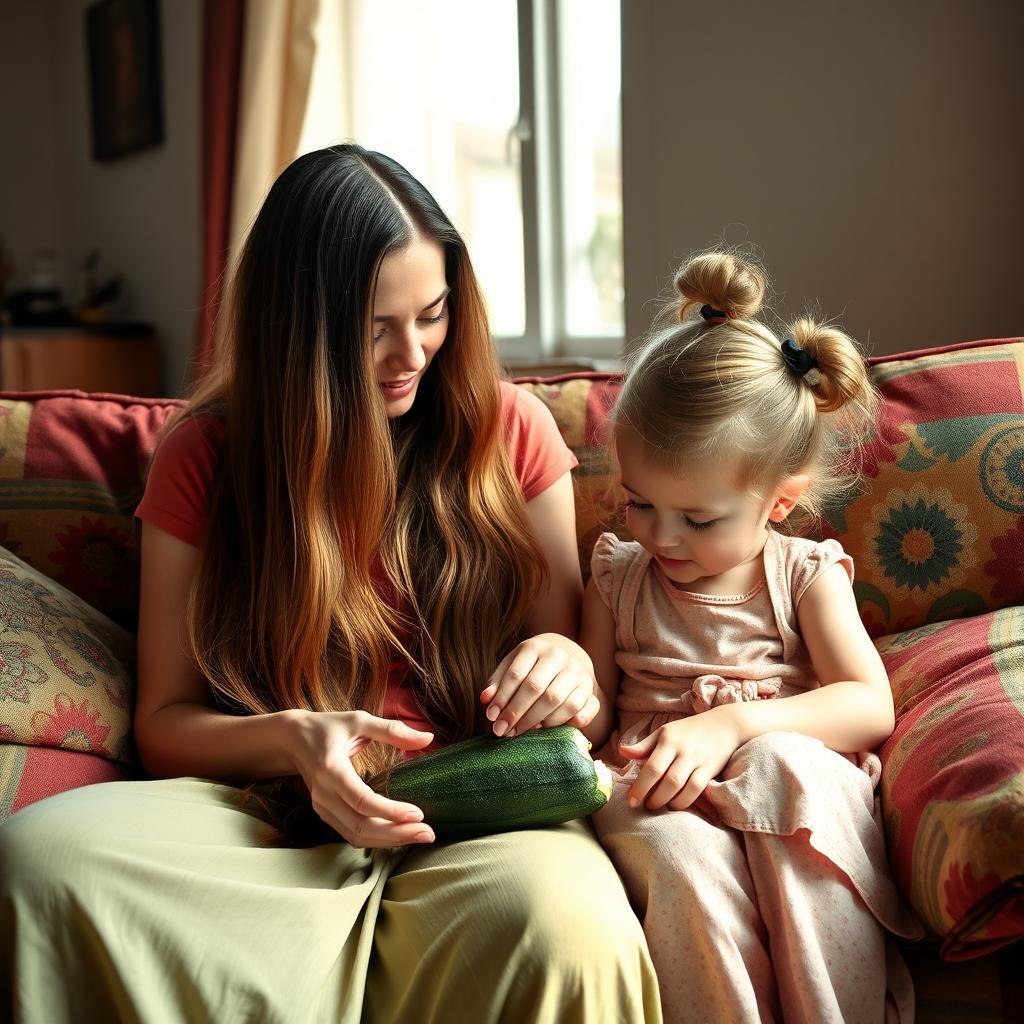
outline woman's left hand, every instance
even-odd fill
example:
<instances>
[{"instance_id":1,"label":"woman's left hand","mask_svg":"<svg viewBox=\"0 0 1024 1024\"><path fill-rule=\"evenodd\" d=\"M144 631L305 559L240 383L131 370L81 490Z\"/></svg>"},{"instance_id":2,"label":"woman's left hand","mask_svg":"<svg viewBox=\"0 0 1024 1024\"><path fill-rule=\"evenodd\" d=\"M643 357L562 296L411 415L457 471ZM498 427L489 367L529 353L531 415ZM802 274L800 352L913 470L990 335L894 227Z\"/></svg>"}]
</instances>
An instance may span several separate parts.
<instances>
[{"instance_id":1,"label":"woman's left hand","mask_svg":"<svg viewBox=\"0 0 1024 1024\"><path fill-rule=\"evenodd\" d=\"M549 728L568 723L580 728L590 723L599 709L592 662L584 650L577 644L560 634L544 633L521 642L498 665L479 697L487 706L486 714L496 736L518 735L536 727Z\"/></svg>"}]
</instances>

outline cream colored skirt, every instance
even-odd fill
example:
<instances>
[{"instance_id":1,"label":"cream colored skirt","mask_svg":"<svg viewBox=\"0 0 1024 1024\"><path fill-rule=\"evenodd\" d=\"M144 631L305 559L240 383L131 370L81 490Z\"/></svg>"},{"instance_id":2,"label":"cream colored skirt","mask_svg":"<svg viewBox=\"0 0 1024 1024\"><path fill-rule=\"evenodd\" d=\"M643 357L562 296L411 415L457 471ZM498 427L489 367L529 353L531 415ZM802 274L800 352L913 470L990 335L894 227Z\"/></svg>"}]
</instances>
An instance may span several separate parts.
<instances>
[{"instance_id":1,"label":"cream colored skirt","mask_svg":"<svg viewBox=\"0 0 1024 1024\"><path fill-rule=\"evenodd\" d=\"M401 1024L515 1022L660 1022L657 981L641 929L613 867L583 823L400 851L362 851L342 842L306 849L273 848L274 831L233 787L190 778L165 781L110 783L77 789L29 806L0 827L0 1018L44 1024L79 1021L299 1024L322 1022Z\"/></svg>"}]
</instances>

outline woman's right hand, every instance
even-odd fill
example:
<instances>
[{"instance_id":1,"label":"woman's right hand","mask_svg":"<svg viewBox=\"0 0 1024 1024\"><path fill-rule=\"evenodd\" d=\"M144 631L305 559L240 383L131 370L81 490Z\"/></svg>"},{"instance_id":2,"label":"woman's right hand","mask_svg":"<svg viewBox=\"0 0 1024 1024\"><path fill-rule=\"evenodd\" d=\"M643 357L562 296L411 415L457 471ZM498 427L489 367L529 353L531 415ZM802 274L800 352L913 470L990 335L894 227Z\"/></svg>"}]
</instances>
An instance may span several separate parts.
<instances>
[{"instance_id":1,"label":"woman's right hand","mask_svg":"<svg viewBox=\"0 0 1024 1024\"><path fill-rule=\"evenodd\" d=\"M428 746L434 734L415 730L398 721L381 718L362 711L340 712L296 711L293 754L296 767L310 793L313 806L319 816L353 846L365 848L393 847L434 841L434 832L423 820L422 811L413 804L391 800L375 792L359 777L350 758L373 741L383 742L403 750L417 750Z\"/></svg>"}]
</instances>

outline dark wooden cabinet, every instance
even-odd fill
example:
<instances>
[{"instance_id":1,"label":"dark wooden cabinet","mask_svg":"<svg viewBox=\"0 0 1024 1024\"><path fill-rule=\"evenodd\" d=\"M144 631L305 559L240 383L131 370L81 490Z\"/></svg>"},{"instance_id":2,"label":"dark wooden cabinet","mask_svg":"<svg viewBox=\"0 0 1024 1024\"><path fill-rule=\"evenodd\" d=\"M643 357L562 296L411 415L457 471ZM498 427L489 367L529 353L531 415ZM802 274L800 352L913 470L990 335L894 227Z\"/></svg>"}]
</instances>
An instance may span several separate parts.
<instances>
[{"instance_id":1,"label":"dark wooden cabinet","mask_svg":"<svg viewBox=\"0 0 1024 1024\"><path fill-rule=\"evenodd\" d=\"M9 391L65 389L118 393L144 397L158 396L160 392L160 369L159 346L155 332L147 324L125 324L93 327L0 327L0 390Z\"/></svg>"}]
</instances>

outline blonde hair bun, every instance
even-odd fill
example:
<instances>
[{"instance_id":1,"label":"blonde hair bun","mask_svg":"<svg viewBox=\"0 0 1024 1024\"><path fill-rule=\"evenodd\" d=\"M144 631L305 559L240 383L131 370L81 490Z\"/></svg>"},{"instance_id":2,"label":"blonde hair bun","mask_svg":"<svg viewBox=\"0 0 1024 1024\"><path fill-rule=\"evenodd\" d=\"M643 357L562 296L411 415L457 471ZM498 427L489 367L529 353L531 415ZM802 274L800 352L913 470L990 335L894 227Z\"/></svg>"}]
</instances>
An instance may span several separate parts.
<instances>
[{"instance_id":1,"label":"blonde hair bun","mask_svg":"<svg viewBox=\"0 0 1024 1024\"><path fill-rule=\"evenodd\" d=\"M836 327L820 323L809 317L796 319L789 327L789 336L816 361L820 379L813 389L817 406L820 412L835 412L851 402L861 401L871 392L867 367L860 349L855 341Z\"/></svg>"},{"instance_id":2,"label":"blonde hair bun","mask_svg":"<svg viewBox=\"0 0 1024 1024\"><path fill-rule=\"evenodd\" d=\"M674 285L680 294L679 319L684 320L694 308L706 305L733 318L751 318L760 310L766 288L765 275L757 266L731 253L711 252L691 258L679 268L674 278Z\"/></svg>"}]
</instances>

